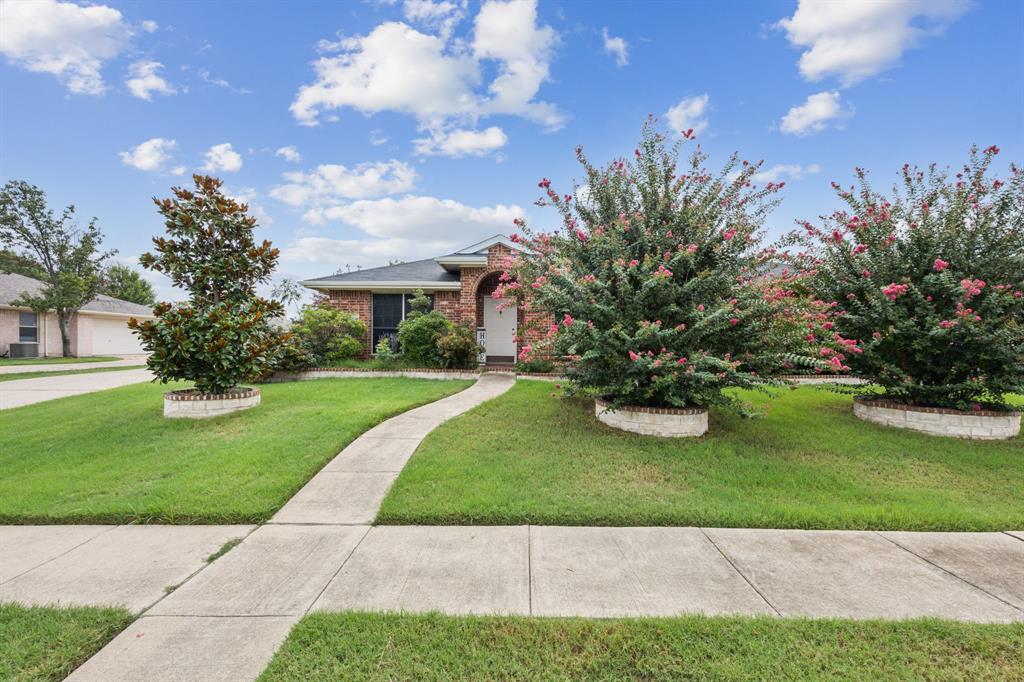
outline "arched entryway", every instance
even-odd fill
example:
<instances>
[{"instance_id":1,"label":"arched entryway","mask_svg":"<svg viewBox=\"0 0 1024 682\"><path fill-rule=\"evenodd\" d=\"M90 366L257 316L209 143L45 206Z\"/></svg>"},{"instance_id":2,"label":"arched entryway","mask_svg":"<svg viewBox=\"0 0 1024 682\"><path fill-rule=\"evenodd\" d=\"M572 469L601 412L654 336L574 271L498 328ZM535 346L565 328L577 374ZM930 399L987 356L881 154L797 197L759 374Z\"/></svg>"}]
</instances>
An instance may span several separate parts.
<instances>
[{"instance_id":1,"label":"arched entryway","mask_svg":"<svg viewBox=\"0 0 1024 682\"><path fill-rule=\"evenodd\" d=\"M511 364L515 362L517 351L516 336L519 324L519 309L508 300L494 298L493 294L499 283L500 273L495 271L479 280L476 292L476 322L478 342L486 349L480 360L489 364Z\"/></svg>"}]
</instances>

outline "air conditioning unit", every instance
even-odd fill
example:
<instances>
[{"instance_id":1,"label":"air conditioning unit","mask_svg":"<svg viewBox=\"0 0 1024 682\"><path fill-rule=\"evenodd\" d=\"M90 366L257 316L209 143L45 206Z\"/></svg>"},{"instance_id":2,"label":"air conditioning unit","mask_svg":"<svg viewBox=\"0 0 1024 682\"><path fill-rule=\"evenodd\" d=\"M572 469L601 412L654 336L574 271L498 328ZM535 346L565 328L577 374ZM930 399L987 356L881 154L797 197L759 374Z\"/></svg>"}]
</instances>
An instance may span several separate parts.
<instances>
[{"instance_id":1,"label":"air conditioning unit","mask_svg":"<svg viewBox=\"0 0 1024 682\"><path fill-rule=\"evenodd\" d=\"M37 343L10 343L10 358L34 358L39 356Z\"/></svg>"}]
</instances>

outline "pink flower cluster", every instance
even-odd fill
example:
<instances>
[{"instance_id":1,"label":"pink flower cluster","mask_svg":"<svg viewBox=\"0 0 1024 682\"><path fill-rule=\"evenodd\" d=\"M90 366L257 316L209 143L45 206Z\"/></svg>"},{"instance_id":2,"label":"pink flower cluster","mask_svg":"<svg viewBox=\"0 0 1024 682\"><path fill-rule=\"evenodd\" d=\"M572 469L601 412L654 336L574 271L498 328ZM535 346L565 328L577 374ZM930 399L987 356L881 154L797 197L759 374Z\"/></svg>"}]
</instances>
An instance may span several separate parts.
<instances>
[{"instance_id":1,"label":"pink flower cluster","mask_svg":"<svg viewBox=\"0 0 1024 682\"><path fill-rule=\"evenodd\" d=\"M894 301L898 298L906 293L909 287L903 284L890 283L890 284L882 288L882 292L890 301Z\"/></svg>"},{"instance_id":2,"label":"pink flower cluster","mask_svg":"<svg viewBox=\"0 0 1024 682\"><path fill-rule=\"evenodd\" d=\"M667 268L663 265L659 265L659 266L652 276L657 279L662 279L667 280L671 279L673 275L672 271Z\"/></svg>"},{"instance_id":3,"label":"pink flower cluster","mask_svg":"<svg viewBox=\"0 0 1024 682\"><path fill-rule=\"evenodd\" d=\"M934 271L941 272L948 268L949 264L948 262L940 258L936 258L933 264Z\"/></svg>"},{"instance_id":4,"label":"pink flower cluster","mask_svg":"<svg viewBox=\"0 0 1024 682\"><path fill-rule=\"evenodd\" d=\"M965 299L969 300L973 297L981 294L986 284L983 280L977 279L963 279L960 283Z\"/></svg>"}]
</instances>

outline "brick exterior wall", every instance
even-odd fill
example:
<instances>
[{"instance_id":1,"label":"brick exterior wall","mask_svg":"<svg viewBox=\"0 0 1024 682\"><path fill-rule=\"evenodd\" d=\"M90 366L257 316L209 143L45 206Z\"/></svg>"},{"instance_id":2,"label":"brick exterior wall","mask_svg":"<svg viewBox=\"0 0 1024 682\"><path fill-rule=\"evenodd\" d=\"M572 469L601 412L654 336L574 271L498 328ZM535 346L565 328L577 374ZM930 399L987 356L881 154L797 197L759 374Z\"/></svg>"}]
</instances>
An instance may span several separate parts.
<instances>
[{"instance_id":1,"label":"brick exterior wall","mask_svg":"<svg viewBox=\"0 0 1024 682\"><path fill-rule=\"evenodd\" d=\"M434 295L434 307L448 319L457 324L462 323L461 306L461 291L437 291Z\"/></svg>"},{"instance_id":2,"label":"brick exterior wall","mask_svg":"<svg viewBox=\"0 0 1024 682\"><path fill-rule=\"evenodd\" d=\"M364 345L367 350L363 357L367 357L374 349L370 348L372 319L372 293L368 291L346 290L325 290L320 292L328 296L330 305L339 310L350 313L362 321L366 327L366 333L364 337Z\"/></svg>"}]
</instances>

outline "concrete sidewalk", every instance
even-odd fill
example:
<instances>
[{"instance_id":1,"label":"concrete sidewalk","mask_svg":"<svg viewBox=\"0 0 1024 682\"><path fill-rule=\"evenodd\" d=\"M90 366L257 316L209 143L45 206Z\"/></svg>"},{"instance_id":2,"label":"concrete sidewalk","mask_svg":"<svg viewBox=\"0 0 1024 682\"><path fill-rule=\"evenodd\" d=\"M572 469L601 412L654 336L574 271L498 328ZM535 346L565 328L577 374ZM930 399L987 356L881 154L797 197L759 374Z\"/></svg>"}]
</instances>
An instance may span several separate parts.
<instances>
[{"instance_id":1,"label":"concrete sidewalk","mask_svg":"<svg viewBox=\"0 0 1024 682\"><path fill-rule=\"evenodd\" d=\"M164 597L167 589L184 582L207 565L207 559L230 540L245 538L255 526L140 526L71 525L67 526L0 526L0 602L11 601L32 605L53 605L122 606L135 613L143 611Z\"/></svg>"},{"instance_id":2,"label":"concrete sidewalk","mask_svg":"<svg viewBox=\"0 0 1024 682\"><path fill-rule=\"evenodd\" d=\"M69 678L73 680L250 680L258 676L295 623L308 612L353 610L598 617L679 615L683 614L877 618L935 617L978 622L1024 622L1024 540L1007 533L932 533L671 528L503 527L451 527L267 524L158 603Z\"/></svg>"},{"instance_id":3,"label":"concrete sidewalk","mask_svg":"<svg viewBox=\"0 0 1024 682\"><path fill-rule=\"evenodd\" d=\"M9 365L0 364L0 374L14 374L23 373L67 371L100 368L127 367L145 365L147 357L146 355L135 355L133 356L124 356L114 360L95 362L41 364Z\"/></svg>"},{"instance_id":4,"label":"concrete sidewalk","mask_svg":"<svg viewBox=\"0 0 1024 682\"><path fill-rule=\"evenodd\" d=\"M132 369L132 370L71 374L0 382L0 410L9 409L54 399L98 391L151 380L154 376L146 369ZM80 369L87 368L80 365L76 365Z\"/></svg>"}]
</instances>

